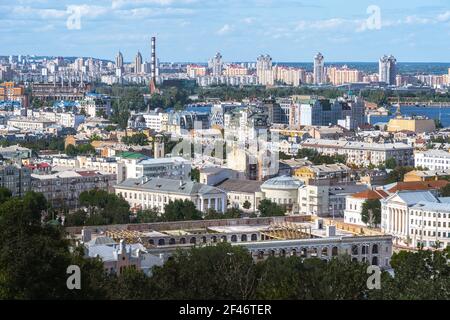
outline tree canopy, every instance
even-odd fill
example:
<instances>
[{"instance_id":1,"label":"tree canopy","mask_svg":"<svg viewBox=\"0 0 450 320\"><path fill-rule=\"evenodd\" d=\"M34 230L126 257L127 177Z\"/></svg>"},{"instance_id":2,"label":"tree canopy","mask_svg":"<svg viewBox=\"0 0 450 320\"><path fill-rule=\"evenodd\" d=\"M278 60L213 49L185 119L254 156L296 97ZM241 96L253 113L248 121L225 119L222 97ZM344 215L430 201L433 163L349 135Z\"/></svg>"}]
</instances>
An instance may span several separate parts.
<instances>
[{"instance_id":1,"label":"tree canopy","mask_svg":"<svg viewBox=\"0 0 450 320\"><path fill-rule=\"evenodd\" d=\"M361 217L363 222L368 225L374 227L380 225L381 221L381 204L380 200L376 199L369 199L364 202L362 206Z\"/></svg>"},{"instance_id":2,"label":"tree canopy","mask_svg":"<svg viewBox=\"0 0 450 320\"><path fill-rule=\"evenodd\" d=\"M262 217L283 216L285 215L286 209L281 206L267 199L263 199L260 203L258 207L259 212Z\"/></svg>"}]
</instances>

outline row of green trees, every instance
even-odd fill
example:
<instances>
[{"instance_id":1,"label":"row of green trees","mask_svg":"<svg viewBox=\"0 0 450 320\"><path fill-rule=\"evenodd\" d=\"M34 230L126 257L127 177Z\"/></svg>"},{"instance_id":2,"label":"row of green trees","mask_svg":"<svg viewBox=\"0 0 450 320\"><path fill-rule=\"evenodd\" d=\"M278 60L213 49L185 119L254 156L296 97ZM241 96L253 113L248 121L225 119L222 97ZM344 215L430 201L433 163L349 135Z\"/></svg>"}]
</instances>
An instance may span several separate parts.
<instances>
[{"instance_id":1,"label":"row of green trees","mask_svg":"<svg viewBox=\"0 0 450 320\"><path fill-rule=\"evenodd\" d=\"M211 209L206 214L198 210L193 202L188 200L179 200L171 201L164 206L164 212L160 213L156 208L138 211L135 215L130 212L130 206L127 201L121 197L102 190L95 190L87 191L80 194L80 204L83 208L71 213L65 213L64 225L67 227L74 226L119 224L138 223L168 222L175 221L205 220L224 219L235 219L243 217L243 212L236 208L229 208L223 214ZM285 207L265 199L260 202L258 208L261 217L284 216L286 211ZM249 209L251 205L248 201L244 204L244 209ZM257 217L254 213L251 217Z\"/></svg>"},{"instance_id":2,"label":"row of green trees","mask_svg":"<svg viewBox=\"0 0 450 320\"><path fill-rule=\"evenodd\" d=\"M306 158L310 161L315 165L330 164L340 163L345 164L347 160L346 156L344 155L337 155L330 156L322 154L317 151L313 149L305 148L303 148L298 151L296 158Z\"/></svg>"},{"instance_id":3,"label":"row of green trees","mask_svg":"<svg viewBox=\"0 0 450 320\"><path fill-rule=\"evenodd\" d=\"M141 132L142 133L138 133L131 135L133 136L124 136L121 141L127 145L135 145L144 146L149 145L149 140L147 135Z\"/></svg>"},{"instance_id":4,"label":"row of green trees","mask_svg":"<svg viewBox=\"0 0 450 320\"><path fill-rule=\"evenodd\" d=\"M13 145L18 144L22 147L28 148L32 150L37 153L38 152L44 150L60 151L64 151L64 137L48 137L44 139L25 141L10 141L6 139L0 139L0 146L7 147Z\"/></svg>"},{"instance_id":5,"label":"row of green trees","mask_svg":"<svg viewBox=\"0 0 450 320\"><path fill-rule=\"evenodd\" d=\"M65 153L69 156L88 155L95 155L96 152L94 147L89 143L88 144L72 145L73 144L68 145L65 149Z\"/></svg>"}]
</instances>

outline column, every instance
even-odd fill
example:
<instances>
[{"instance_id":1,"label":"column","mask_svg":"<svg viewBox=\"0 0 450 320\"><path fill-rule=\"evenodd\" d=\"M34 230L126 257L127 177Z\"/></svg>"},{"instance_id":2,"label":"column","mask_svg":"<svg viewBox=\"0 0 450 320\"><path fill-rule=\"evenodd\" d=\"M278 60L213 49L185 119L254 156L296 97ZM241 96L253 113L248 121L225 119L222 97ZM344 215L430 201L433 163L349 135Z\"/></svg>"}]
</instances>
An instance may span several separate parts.
<instances>
[{"instance_id":1,"label":"column","mask_svg":"<svg viewBox=\"0 0 450 320\"><path fill-rule=\"evenodd\" d=\"M202 197L200 197L200 206L199 207L201 212L204 212L204 204L203 206L204 201Z\"/></svg>"},{"instance_id":2,"label":"column","mask_svg":"<svg viewBox=\"0 0 450 320\"><path fill-rule=\"evenodd\" d=\"M220 199L218 198L216 198L215 201L215 209L214 207L215 211L219 212L218 206L219 208L218 203Z\"/></svg>"},{"instance_id":3,"label":"column","mask_svg":"<svg viewBox=\"0 0 450 320\"><path fill-rule=\"evenodd\" d=\"M208 200L207 204L208 203L207 205L208 211L211 207L211 199L210 198L206 199Z\"/></svg>"}]
</instances>

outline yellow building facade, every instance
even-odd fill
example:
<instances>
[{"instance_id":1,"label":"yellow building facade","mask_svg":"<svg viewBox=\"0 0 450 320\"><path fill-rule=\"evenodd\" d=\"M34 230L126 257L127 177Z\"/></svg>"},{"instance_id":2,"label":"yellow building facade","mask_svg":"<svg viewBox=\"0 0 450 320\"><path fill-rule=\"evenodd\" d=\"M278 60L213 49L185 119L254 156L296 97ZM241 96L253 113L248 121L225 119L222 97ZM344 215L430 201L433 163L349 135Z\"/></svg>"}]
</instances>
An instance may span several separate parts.
<instances>
[{"instance_id":1,"label":"yellow building facade","mask_svg":"<svg viewBox=\"0 0 450 320\"><path fill-rule=\"evenodd\" d=\"M406 130L407 131L411 131L417 133L432 132L436 130L436 128L434 120L430 119L405 118L404 118L394 118L389 121L388 126L388 132L397 132Z\"/></svg>"}]
</instances>

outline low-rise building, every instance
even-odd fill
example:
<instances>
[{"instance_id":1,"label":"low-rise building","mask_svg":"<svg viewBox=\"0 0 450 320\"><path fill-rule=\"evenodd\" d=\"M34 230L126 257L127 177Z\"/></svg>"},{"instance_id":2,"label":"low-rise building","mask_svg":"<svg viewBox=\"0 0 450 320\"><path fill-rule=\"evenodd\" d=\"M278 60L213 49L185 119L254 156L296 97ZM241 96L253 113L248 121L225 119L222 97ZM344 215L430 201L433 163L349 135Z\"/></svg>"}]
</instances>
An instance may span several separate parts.
<instances>
[{"instance_id":1,"label":"low-rise building","mask_svg":"<svg viewBox=\"0 0 450 320\"><path fill-rule=\"evenodd\" d=\"M165 263L177 250L186 250L199 245L216 245L222 242L228 242L233 246L239 246L247 249L255 262L263 261L271 256L282 257L296 256L300 259L315 258L328 260L341 255L351 256L352 261L366 262L384 269L389 269L392 252L392 236L383 234L376 231L348 225L343 225L327 219L314 219L310 216L297 216L247 219L214 220L184 221L131 225L98 226L92 227L70 227L66 229L73 238L79 238L81 233L91 230L93 239L96 236L102 238L106 235L110 237L115 241L98 240L100 245L104 242L112 244L117 240L113 234L127 235L133 239L139 238L146 248L146 252L154 257L162 257ZM141 263L141 269L144 269L145 258Z\"/></svg>"},{"instance_id":2,"label":"low-rise building","mask_svg":"<svg viewBox=\"0 0 450 320\"><path fill-rule=\"evenodd\" d=\"M395 244L416 248L420 246L427 248L432 248L437 247L444 248L450 245L450 198L438 198L428 191L403 191L392 195L382 201L382 212L381 225L382 231L393 236Z\"/></svg>"},{"instance_id":3,"label":"low-rise building","mask_svg":"<svg viewBox=\"0 0 450 320\"><path fill-rule=\"evenodd\" d=\"M387 129L388 132L397 132L405 130L414 132L415 133L425 133L432 132L436 130L435 121L432 119L423 118L415 117L400 117L402 116L391 119L389 122Z\"/></svg>"},{"instance_id":4,"label":"low-rise building","mask_svg":"<svg viewBox=\"0 0 450 320\"><path fill-rule=\"evenodd\" d=\"M446 169L448 170L432 170L424 171L416 170L409 172L405 174L404 179L405 182L414 181L433 181L441 179L450 178L450 169Z\"/></svg>"},{"instance_id":5,"label":"low-rise building","mask_svg":"<svg viewBox=\"0 0 450 320\"><path fill-rule=\"evenodd\" d=\"M0 187L9 189L14 197L18 196L19 197L24 196L26 192L30 191L31 185L31 170L26 167L22 167L17 165L6 164L2 164L0 167Z\"/></svg>"},{"instance_id":6,"label":"low-rise building","mask_svg":"<svg viewBox=\"0 0 450 320\"><path fill-rule=\"evenodd\" d=\"M346 183L351 181L352 179L351 175L352 171L349 167L343 164L332 164L314 165L304 166L294 171L294 175L301 180L308 184L312 181L319 180L329 180L331 184L342 183Z\"/></svg>"},{"instance_id":7,"label":"low-rise building","mask_svg":"<svg viewBox=\"0 0 450 320\"><path fill-rule=\"evenodd\" d=\"M225 192L215 187L209 186L192 181L182 180L178 181L173 179L151 178L142 177L138 179L128 179L118 184L114 188L116 194L122 196L130 205L134 211L156 208L160 213L164 212L164 208L170 201L181 200L188 200L193 202L198 210L205 213L210 209L214 209L218 212L226 212L227 197Z\"/></svg>"},{"instance_id":8,"label":"low-rise building","mask_svg":"<svg viewBox=\"0 0 450 320\"><path fill-rule=\"evenodd\" d=\"M92 93L86 93L84 100L82 100L80 104L81 110L83 110L88 116L93 117L108 117L111 113L111 99L109 96L100 94Z\"/></svg>"},{"instance_id":9,"label":"low-rise building","mask_svg":"<svg viewBox=\"0 0 450 320\"><path fill-rule=\"evenodd\" d=\"M37 192L42 193L50 204L55 208L76 208L79 204L79 197L82 192L95 189L99 190L112 191L112 187L116 182L116 175L112 174L102 173L94 171L78 170L68 170L47 174L32 174L31 186L31 190Z\"/></svg>"},{"instance_id":10,"label":"low-rise building","mask_svg":"<svg viewBox=\"0 0 450 320\"><path fill-rule=\"evenodd\" d=\"M56 124L54 123L56 122L41 118L31 119L33 118L19 117L18 118L14 118L10 119L7 121L7 125L10 126L20 129L24 131L39 131L43 132L44 131L48 128Z\"/></svg>"},{"instance_id":11,"label":"low-rise building","mask_svg":"<svg viewBox=\"0 0 450 320\"><path fill-rule=\"evenodd\" d=\"M414 156L415 166L418 167L426 168L429 170L450 170L450 153L442 150L430 150L423 152L416 152Z\"/></svg>"},{"instance_id":12,"label":"low-rise building","mask_svg":"<svg viewBox=\"0 0 450 320\"><path fill-rule=\"evenodd\" d=\"M305 185L301 181L294 177L288 176L280 176L268 180L263 183L260 188L264 195L264 198L269 200L277 204L285 207L288 213L299 213L299 188Z\"/></svg>"},{"instance_id":13,"label":"low-rise building","mask_svg":"<svg viewBox=\"0 0 450 320\"><path fill-rule=\"evenodd\" d=\"M32 150L27 148L22 147L18 145L12 145L14 146L4 147L0 147L0 154L3 159L13 160L20 161L24 159L28 159L31 158L32 154Z\"/></svg>"},{"instance_id":14,"label":"low-rise building","mask_svg":"<svg viewBox=\"0 0 450 320\"><path fill-rule=\"evenodd\" d=\"M352 195L347 196L346 201L346 206L344 214L344 219L345 223L354 224L363 226L367 225L362 221L362 208L364 203L369 200L380 200L385 198L389 196L389 194L382 190L367 190L362 192L356 193Z\"/></svg>"},{"instance_id":15,"label":"low-rise building","mask_svg":"<svg viewBox=\"0 0 450 320\"><path fill-rule=\"evenodd\" d=\"M122 154L118 158L125 163L126 171L126 178L139 178L143 177L152 178L158 178L158 177L171 179L186 180L190 179L191 169L191 162L181 157L162 158L152 159L147 157L143 157L138 154L134 157L130 155L126 157Z\"/></svg>"},{"instance_id":16,"label":"low-rise building","mask_svg":"<svg viewBox=\"0 0 450 320\"><path fill-rule=\"evenodd\" d=\"M308 139L302 143L302 147L316 150L320 153L331 156L336 155L345 155L347 158L347 164L350 164L362 166L377 165L384 164L386 160L394 158L398 166L411 166L414 164L413 151L412 147L402 143L388 143L384 144L378 143L372 143L338 140Z\"/></svg>"},{"instance_id":17,"label":"low-rise building","mask_svg":"<svg viewBox=\"0 0 450 320\"><path fill-rule=\"evenodd\" d=\"M253 212L257 211L260 201L264 199L264 196L261 190L261 186L263 183L258 181L248 180L228 179L217 185L217 187L227 193L228 203L228 208L236 208L241 210L245 212Z\"/></svg>"}]
</instances>

